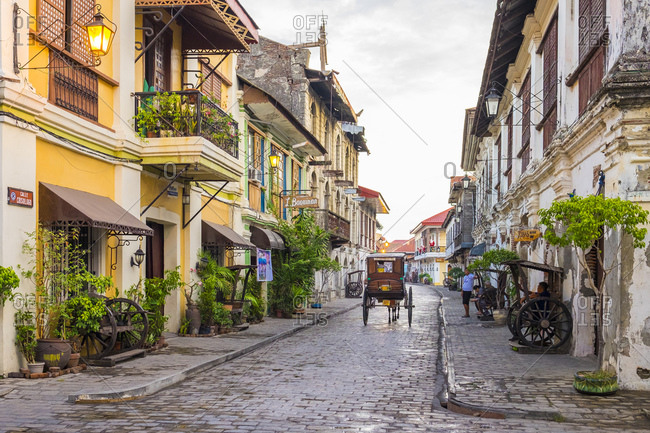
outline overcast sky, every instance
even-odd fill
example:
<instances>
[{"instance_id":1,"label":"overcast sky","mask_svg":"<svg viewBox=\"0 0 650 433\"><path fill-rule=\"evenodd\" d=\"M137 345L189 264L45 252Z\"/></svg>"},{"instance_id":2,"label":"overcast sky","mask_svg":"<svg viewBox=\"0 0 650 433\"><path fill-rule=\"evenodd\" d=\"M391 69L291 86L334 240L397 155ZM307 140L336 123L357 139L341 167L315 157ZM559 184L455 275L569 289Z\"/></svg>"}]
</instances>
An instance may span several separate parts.
<instances>
[{"instance_id":1,"label":"overcast sky","mask_svg":"<svg viewBox=\"0 0 650 433\"><path fill-rule=\"evenodd\" d=\"M410 231L421 221L448 208L449 179L445 177L444 168L447 162L454 162L459 176L464 110L476 105L496 4L496 0L331 0L326 2L311 0L239 0L260 27L261 35L286 44L291 44L317 38L318 28L316 16L326 16L328 68L339 72L338 77L355 111L364 110L358 122L365 127L370 155L360 154L359 184L381 192L392 212L379 216L387 240L408 239ZM313 50L310 67L320 68L317 50ZM454 174L450 165L449 176Z\"/></svg>"}]
</instances>

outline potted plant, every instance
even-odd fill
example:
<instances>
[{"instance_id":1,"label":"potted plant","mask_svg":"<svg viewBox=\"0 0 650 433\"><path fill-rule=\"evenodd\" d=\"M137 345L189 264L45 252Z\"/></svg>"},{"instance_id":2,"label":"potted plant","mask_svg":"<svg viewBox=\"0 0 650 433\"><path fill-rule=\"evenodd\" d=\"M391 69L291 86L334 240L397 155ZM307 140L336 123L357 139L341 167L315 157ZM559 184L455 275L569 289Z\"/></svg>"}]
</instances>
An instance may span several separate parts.
<instances>
[{"instance_id":1,"label":"potted plant","mask_svg":"<svg viewBox=\"0 0 650 433\"><path fill-rule=\"evenodd\" d=\"M101 321L106 313L105 304L103 298L96 297L92 297L84 293L68 299L63 304L61 310L61 334L65 335L71 346L71 354L66 368L76 367L80 358L81 345L84 337L93 332L99 332L101 325Z\"/></svg>"},{"instance_id":2,"label":"potted plant","mask_svg":"<svg viewBox=\"0 0 650 433\"><path fill-rule=\"evenodd\" d=\"M22 355L25 357L30 373L43 373L45 362L35 362L37 344L36 337L36 328L34 322L34 316L32 312L28 310L19 310L15 313L14 324L16 332L15 343Z\"/></svg>"},{"instance_id":3,"label":"potted plant","mask_svg":"<svg viewBox=\"0 0 650 433\"><path fill-rule=\"evenodd\" d=\"M574 374L573 387L580 393L592 395L599 395L603 396L615 394L618 389L617 375L611 372L599 370L597 371L579 371Z\"/></svg>"},{"instance_id":4,"label":"potted plant","mask_svg":"<svg viewBox=\"0 0 650 433\"><path fill-rule=\"evenodd\" d=\"M596 299L597 334L599 351L599 370L611 374L606 378L599 372L588 377L591 381L602 380L608 383L617 376L614 374L615 366L609 361L616 358L616 347L605 342L604 310L607 288L608 275L620 266L619 257L624 241L629 239L633 248L644 248L647 229L640 227L648 223L648 212L638 204L618 198L607 198L601 195L582 197L575 195L567 200L553 202L549 208L539 210L540 224L546 227L544 238L551 246L568 247L573 249L583 270L588 275L584 280L586 286L591 289ZM589 252L596 247L596 255L601 274L596 285L588 261ZM599 240L606 240L611 249L606 256L599 247Z\"/></svg>"},{"instance_id":5,"label":"potted plant","mask_svg":"<svg viewBox=\"0 0 650 433\"><path fill-rule=\"evenodd\" d=\"M214 323L218 326L220 334L227 333L233 325L233 321L232 319L230 310L226 309L223 304L217 303L216 305L214 319Z\"/></svg>"},{"instance_id":6,"label":"potted plant","mask_svg":"<svg viewBox=\"0 0 650 433\"><path fill-rule=\"evenodd\" d=\"M142 138L154 138L158 133L160 125L160 116L159 109L154 104L154 100L148 98L142 101L140 108L134 118L138 134Z\"/></svg>"},{"instance_id":7,"label":"potted plant","mask_svg":"<svg viewBox=\"0 0 650 433\"><path fill-rule=\"evenodd\" d=\"M198 334L201 323L201 316L197 301L195 298L195 294L200 292L203 283L200 281L193 281L190 283L184 283L184 293L186 301L186 306L187 334ZM196 273L196 269L191 268L189 272Z\"/></svg>"},{"instance_id":8,"label":"potted plant","mask_svg":"<svg viewBox=\"0 0 650 433\"><path fill-rule=\"evenodd\" d=\"M459 267L454 267L448 272L449 278L453 279L452 287L455 291L460 289L459 284L459 279L461 279L464 275L464 271Z\"/></svg>"},{"instance_id":9,"label":"potted plant","mask_svg":"<svg viewBox=\"0 0 650 433\"><path fill-rule=\"evenodd\" d=\"M15 295L14 290L18 287L20 282L19 278L13 268L9 267L4 267L0 266L0 306L4 306L6 301L12 301Z\"/></svg>"},{"instance_id":10,"label":"potted plant","mask_svg":"<svg viewBox=\"0 0 650 433\"><path fill-rule=\"evenodd\" d=\"M147 345L152 346L156 345L161 346L164 342L163 334L169 317L164 312L165 299L174 291L184 286L179 271L180 267L176 267L174 270L164 270L164 278L150 278L144 280L144 284L140 281L129 289L127 296L140 305L148 314L148 329L146 341Z\"/></svg>"},{"instance_id":11,"label":"potted plant","mask_svg":"<svg viewBox=\"0 0 650 433\"><path fill-rule=\"evenodd\" d=\"M81 295L91 288L102 292L113 283L110 277L96 276L86 270L86 252L79 247L79 231L75 229L69 230L52 230L39 226L35 232L29 233L22 250L29 258L29 266L19 268L23 277L33 282L35 287L34 310L36 340L37 338L36 360L45 362L47 368L54 366L64 369L67 364L71 353L71 345L68 340L68 322L64 317L65 302L70 298Z\"/></svg>"}]
</instances>

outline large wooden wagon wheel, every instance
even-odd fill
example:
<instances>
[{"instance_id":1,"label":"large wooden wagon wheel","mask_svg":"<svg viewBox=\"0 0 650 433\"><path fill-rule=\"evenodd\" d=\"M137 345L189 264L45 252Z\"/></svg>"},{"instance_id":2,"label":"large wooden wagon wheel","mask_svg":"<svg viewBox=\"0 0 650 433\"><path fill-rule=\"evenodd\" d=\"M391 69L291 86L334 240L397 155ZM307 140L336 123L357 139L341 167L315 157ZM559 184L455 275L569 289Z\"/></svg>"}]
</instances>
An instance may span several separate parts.
<instances>
[{"instance_id":1,"label":"large wooden wagon wheel","mask_svg":"<svg viewBox=\"0 0 650 433\"><path fill-rule=\"evenodd\" d=\"M508 310L506 321L508 328L513 336L513 337L517 337L516 325L517 315L521 306L519 299L515 299L511 304Z\"/></svg>"},{"instance_id":2,"label":"large wooden wagon wheel","mask_svg":"<svg viewBox=\"0 0 650 433\"><path fill-rule=\"evenodd\" d=\"M82 358L87 359L100 359L109 354L112 350L115 344L117 337L116 326L116 321L112 311L105 304L105 314L100 323L100 329L96 332L92 332L82 337L80 352Z\"/></svg>"},{"instance_id":3,"label":"large wooden wagon wheel","mask_svg":"<svg viewBox=\"0 0 650 433\"><path fill-rule=\"evenodd\" d=\"M518 312L516 320L516 330L521 343L530 347L546 347L553 349L561 346L568 340L571 335L572 329L572 320L571 315L567 307L559 300L544 297L533 299L525 303Z\"/></svg>"},{"instance_id":4,"label":"large wooden wagon wheel","mask_svg":"<svg viewBox=\"0 0 650 433\"><path fill-rule=\"evenodd\" d=\"M371 301L370 297L366 287L366 289L363 293L362 307L363 309L363 320L364 326L367 325L370 306L371 306Z\"/></svg>"},{"instance_id":5,"label":"large wooden wagon wheel","mask_svg":"<svg viewBox=\"0 0 650 433\"><path fill-rule=\"evenodd\" d=\"M113 353L123 352L125 351L142 348L146 339L148 330L148 320L146 312L135 302L129 299L123 298L116 298L107 301L108 308L112 310L116 323L116 331L117 337L116 342L119 342L119 349L115 349Z\"/></svg>"}]
</instances>

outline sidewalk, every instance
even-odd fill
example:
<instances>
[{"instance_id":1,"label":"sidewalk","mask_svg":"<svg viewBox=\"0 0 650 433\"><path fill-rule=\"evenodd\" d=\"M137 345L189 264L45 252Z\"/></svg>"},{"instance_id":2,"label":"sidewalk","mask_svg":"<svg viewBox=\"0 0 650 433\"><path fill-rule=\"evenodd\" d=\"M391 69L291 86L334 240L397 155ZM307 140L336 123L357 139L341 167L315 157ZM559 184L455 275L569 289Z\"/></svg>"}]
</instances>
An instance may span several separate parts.
<instances>
[{"instance_id":1,"label":"sidewalk","mask_svg":"<svg viewBox=\"0 0 650 433\"><path fill-rule=\"evenodd\" d=\"M573 374L580 370L592 370L596 368L596 357L578 358L567 355L548 354L544 355L523 354L512 351L508 343L511 334L506 326L497 327L483 326L492 322L481 322L476 317L476 308L470 304L471 318L460 317L464 314L460 292L451 292L444 288L436 288L442 297L443 323L443 333L446 348L448 399L448 408L453 411L472 415L499 418L536 418L592 426L636 428L650 428L650 418L645 414L650 405L650 392L620 390L615 396L597 397L579 394L572 387Z\"/></svg>"},{"instance_id":2,"label":"sidewalk","mask_svg":"<svg viewBox=\"0 0 650 433\"><path fill-rule=\"evenodd\" d=\"M342 299L331 300L320 309L308 309L301 319L281 319L266 317L262 323L253 325L244 331L211 337L180 337L172 333L165 333L166 342L170 345L163 349L148 353L144 358L135 358L118 364L114 367L90 367L81 374L70 374L50 379L5 379L0 382L0 396L6 395L16 390L22 393L39 393L44 384L51 385L50 381L57 381L57 394L73 403L107 402L130 400L147 396L212 367L246 354L312 325L321 320L330 318L360 306L360 299ZM232 368L237 368L235 360Z\"/></svg>"}]
</instances>

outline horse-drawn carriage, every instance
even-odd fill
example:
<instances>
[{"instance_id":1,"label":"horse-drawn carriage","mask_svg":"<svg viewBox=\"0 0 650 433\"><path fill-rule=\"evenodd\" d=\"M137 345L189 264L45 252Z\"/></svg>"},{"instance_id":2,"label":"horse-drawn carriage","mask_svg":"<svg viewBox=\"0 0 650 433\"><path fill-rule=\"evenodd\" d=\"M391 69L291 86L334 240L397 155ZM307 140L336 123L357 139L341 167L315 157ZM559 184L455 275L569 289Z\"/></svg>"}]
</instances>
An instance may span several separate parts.
<instances>
[{"instance_id":1,"label":"horse-drawn carriage","mask_svg":"<svg viewBox=\"0 0 650 433\"><path fill-rule=\"evenodd\" d=\"M364 326L368 320L369 310L376 305L375 300L388 308L388 324L398 319L402 300L407 311L409 327L411 326L412 320L413 301L412 288L407 291L404 281L404 265L405 253L375 253L367 256L367 279L362 301Z\"/></svg>"}]
</instances>

